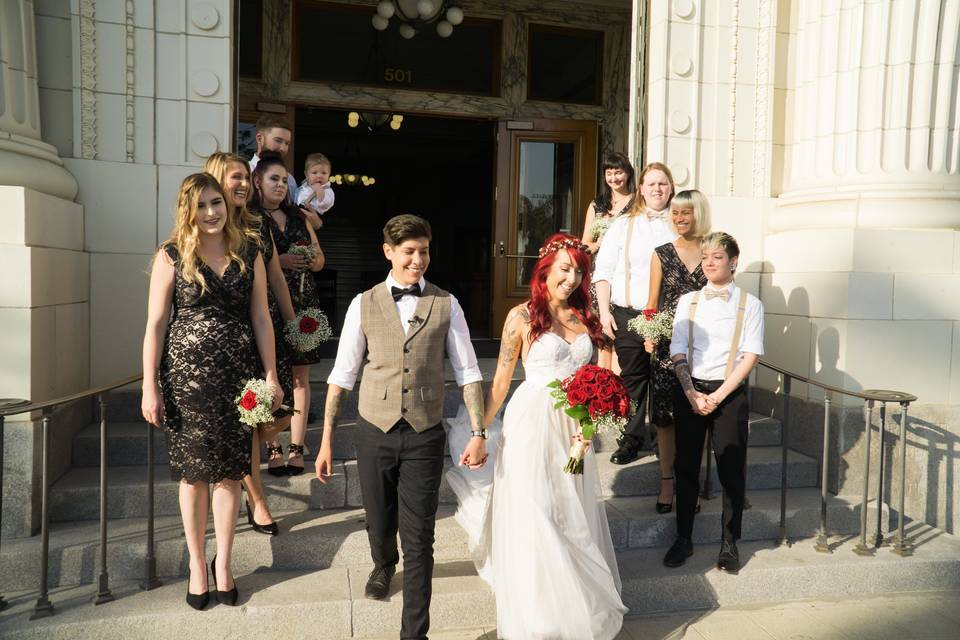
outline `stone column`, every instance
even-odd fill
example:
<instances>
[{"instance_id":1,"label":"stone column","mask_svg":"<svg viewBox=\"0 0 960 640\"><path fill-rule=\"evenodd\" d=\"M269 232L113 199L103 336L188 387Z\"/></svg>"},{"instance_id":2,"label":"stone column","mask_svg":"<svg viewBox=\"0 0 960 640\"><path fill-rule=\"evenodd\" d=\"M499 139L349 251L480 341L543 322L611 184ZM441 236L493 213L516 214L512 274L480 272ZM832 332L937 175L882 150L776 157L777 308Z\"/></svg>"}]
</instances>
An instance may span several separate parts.
<instances>
[{"instance_id":1,"label":"stone column","mask_svg":"<svg viewBox=\"0 0 960 640\"><path fill-rule=\"evenodd\" d=\"M13 0L0 3L0 185L17 185L69 200L73 199L77 192L77 182L71 174L65 170L55 148L41 140L37 77L37 60L35 34L34 3L30 0Z\"/></svg>"}]
</instances>

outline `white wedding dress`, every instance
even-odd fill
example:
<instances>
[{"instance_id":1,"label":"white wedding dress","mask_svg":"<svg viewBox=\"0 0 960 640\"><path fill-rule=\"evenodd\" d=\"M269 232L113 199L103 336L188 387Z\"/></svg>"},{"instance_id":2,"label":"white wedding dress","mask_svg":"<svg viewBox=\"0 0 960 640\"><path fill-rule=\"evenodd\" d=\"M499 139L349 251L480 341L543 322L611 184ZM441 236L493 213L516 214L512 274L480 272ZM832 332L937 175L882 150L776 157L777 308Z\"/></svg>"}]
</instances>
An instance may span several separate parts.
<instances>
[{"instance_id":1,"label":"white wedding dress","mask_svg":"<svg viewBox=\"0 0 960 640\"><path fill-rule=\"evenodd\" d=\"M455 465L448 473L448 481L459 498L457 521L467 530L471 550L480 575L491 585L496 596L498 637L509 640L610 640L618 634L626 611L620 596L621 585L593 452L587 452L582 476L563 472L578 424L555 407L546 385L553 380L565 378L593 359L593 345L586 334L569 343L555 333L547 332L530 347L524 366L526 377L507 404L501 427L496 424L487 447L493 469L474 472ZM451 456L458 459L469 436L469 422L463 413L451 422L450 438Z\"/></svg>"}]
</instances>

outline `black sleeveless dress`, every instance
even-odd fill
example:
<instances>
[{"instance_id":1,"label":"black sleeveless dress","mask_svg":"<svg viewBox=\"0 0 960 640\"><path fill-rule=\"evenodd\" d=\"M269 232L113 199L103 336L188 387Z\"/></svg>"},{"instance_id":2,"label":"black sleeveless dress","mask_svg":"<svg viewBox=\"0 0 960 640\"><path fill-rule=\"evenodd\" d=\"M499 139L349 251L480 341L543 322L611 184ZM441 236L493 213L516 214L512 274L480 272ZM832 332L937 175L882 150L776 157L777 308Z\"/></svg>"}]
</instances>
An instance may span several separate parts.
<instances>
[{"instance_id":1,"label":"black sleeveless dress","mask_svg":"<svg viewBox=\"0 0 960 640\"><path fill-rule=\"evenodd\" d=\"M286 210L286 224L283 231L270 214L263 213L263 217L270 229L279 254L288 253L290 247L296 244L310 244L311 240L305 221L298 213ZM298 271L283 269L295 311L298 313L309 307L319 307L319 298L314 279L310 271ZM319 348L306 352L299 352L292 348L287 348L291 364L296 365L315 364L321 360Z\"/></svg>"},{"instance_id":2,"label":"black sleeveless dress","mask_svg":"<svg viewBox=\"0 0 960 640\"><path fill-rule=\"evenodd\" d=\"M706 286L707 281L699 263L692 273L687 268L676 251L675 245L671 242L658 247L654 250L661 262L663 276L660 294L658 311L667 313L673 318L680 297L686 293L699 290ZM665 339L658 342L654 351L656 362L652 372L651 389L651 420L654 425L660 427L669 427L673 425L673 398L679 387L670 356L670 341Z\"/></svg>"},{"instance_id":3,"label":"black sleeveless dress","mask_svg":"<svg viewBox=\"0 0 960 640\"><path fill-rule=\"evenodd\" d=\"M178 251L171 244L163 248L174 263L176 272L172 315L161 356L159 376L165 411L165 428L172 480L179 481L215 483L225 479L240 480L251 471L251 434L240 421L235 399L248 379L264 377L250 319L250 304L258 246L250 242L243 251L244 270L232 260L222 278L205 264L200 268L208 287L203 293L199 284L186 282L182 275Z\"/></svg>"}]
</instances>

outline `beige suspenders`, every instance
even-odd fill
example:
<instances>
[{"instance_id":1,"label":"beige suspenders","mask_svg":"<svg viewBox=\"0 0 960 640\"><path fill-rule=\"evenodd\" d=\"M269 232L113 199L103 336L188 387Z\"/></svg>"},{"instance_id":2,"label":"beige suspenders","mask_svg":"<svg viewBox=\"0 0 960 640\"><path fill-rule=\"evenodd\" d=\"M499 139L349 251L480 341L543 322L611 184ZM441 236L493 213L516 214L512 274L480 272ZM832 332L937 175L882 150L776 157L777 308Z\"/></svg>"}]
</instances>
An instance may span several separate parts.
<instances>
[{"instance_id":1,"label":"beige suspenders","mask_svg":"<svg viewBox=\"0 0 960 640\"><path fill-rule=\"evenodd\" d=\"M739 298L738 309L735 328L724 374L724 379L728 378L733 371L739 346L740 338L742 333L747 297L747 292L741 288ZM690 305L688 323L688 365L692 373L693 365L694 320L700 295L700 290L694 293Z\"/></svg>"},{"instance_id":2,"label":"beige suspenders","mask_svg":"<svg viewBox=\"0 0 960 640\"><path fill-rule=\"evenodd\" d=\"M626 237L623 250L624 256L624 267L625 273L624 278L625 294L624 301L627 308L631 307L630 284L630 277L631 279L629 252L633 228L637 215L633 215L629 217L627 226Z\"/></svg>"}]
</instances>

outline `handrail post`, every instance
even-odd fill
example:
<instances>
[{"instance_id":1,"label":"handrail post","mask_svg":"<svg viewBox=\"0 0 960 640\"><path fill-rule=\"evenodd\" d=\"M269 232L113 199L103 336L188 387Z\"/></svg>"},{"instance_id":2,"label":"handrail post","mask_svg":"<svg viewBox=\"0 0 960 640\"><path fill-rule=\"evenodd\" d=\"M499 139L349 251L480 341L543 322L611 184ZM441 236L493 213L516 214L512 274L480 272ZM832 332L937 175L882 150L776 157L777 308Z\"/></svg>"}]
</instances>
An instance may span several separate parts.
<instances>
[{"instance_id":1,"label":"handrail post","mask_svg":"<svg viewBox=\"0 0 960 640\"><path fill-rule=\"evenodd\" d=\"M784 375L783 386L783 419L781 425L781 467L780 490L780 518L777 545L784 545L789 544L786 529L786 509L788 450L790 405L791 379L790 375Z\"/></svg>"},{"instance_id":2,"label":"handrail post","mask_svg":"<svg viewBox=\"0 0 960 640\"><path fill-rule=\"evenodd\" d=\"M4 425L5 417L0 414L0 541L2 541L2 509L3 487L3 475L4 453ZM0 594L0 611L6 608L7 604L2 594Z\"/></svg>"},{"instance_id":3,"label":"handrail post","mask_svg":"<svg viewBox=\"0 0 960 640\"><path fill-rule=\"evenodd\" d=\"M147 442L147 481L147 545L145 563L145 579L140 585L140 589L148 591L161 585L161 581L156 576L156 566L154 534L154 425L147 424L148 433Z\"/></svg>"},{"instance_id":4,"label":"handrail post","mask_svg":"<svg viewBox=\"0 0 960 640\"><path fill-rule=\"evenodd\" d=\"M867 518L869 494L869 482L871 449L872 419L874 404L874 400L869 400L866 405L868 409L865 413L864 457L863 484L860 519L860 540L853 550L856 554L864 556L873 554L873 550L867 543ZM885 414L886 403L882 402L880 407L881 419Z\"/></svg>"},{"instance_id":5,"label":"handrail post","mask_svg":"<svg viewBox=\"0 0 960 640\"><path fill-rule=\"evenodd\" d=\"M820 522L817 539L814 549L819 552L831 553L827 531L827 501L828 479L828 467L830 443L830 420L831 400L829 391L824 390L824 422L823 449L821 475L821 489Z\"/></svg>"},{"instance_id":6,"label":"handrail post","mask_svg":"<svg viewBox=\"0 0 960 640\"><path fill-rule=\"evenodd\" d=\"M871 542L874 548L880 548L884 543L884 538L882 530L883 502L885 443L886 409L886 403L882 403L880 409L879 450L877 498L876 503L877 512L876 531Z\"/></svg>"},{"instance_id":7,"label":"handrail post","mask_svg":"<svg viewBox=\"0 0 960 640\"><path fill-rule=\"evenodd\" d=\"M901 402L900 431L900 440L899 481L900 489L898 511L898 530L893 544L892 552L903 557L912 555L912 545L905 539L904 526L906 453L907 441L907 422L909 402Z\"/></svg>"},{"instance_id":8,"label":"handrail post","mask_svg":"<svg viewBox=\"0 0 960 640\"><path fill-rule=\"evenodd\" d=\"M115 600L109 588L109 576L107 568L107 519L108 515L107 484L108 449L107 432L107 391L98 395L100 415L100 537L98 590L93 603L98 605Z\"/></svg>"},{"instance_id":9,"label":"handrail post","mask_svg":"<svg viewBox=\"0 0 960 640\"><path fill-rule=\"evenodd\" d=\"M50 408L43 410L42 421L41 486L41 564L39 593L33 613L30 617L30 620L51 616L54 612L53 607L48 597L49 532L49 446Z\"/></svg>"}]
</instances>

